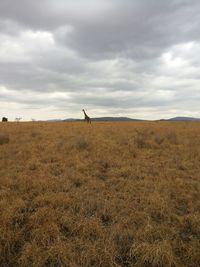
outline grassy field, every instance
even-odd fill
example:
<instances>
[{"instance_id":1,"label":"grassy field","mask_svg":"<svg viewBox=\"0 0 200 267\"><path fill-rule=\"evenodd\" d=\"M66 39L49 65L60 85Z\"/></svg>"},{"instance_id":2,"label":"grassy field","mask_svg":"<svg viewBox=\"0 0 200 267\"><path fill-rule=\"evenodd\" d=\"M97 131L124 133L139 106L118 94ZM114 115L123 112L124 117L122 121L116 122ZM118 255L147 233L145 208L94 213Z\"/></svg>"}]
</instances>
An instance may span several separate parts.
<instances>
[{"instance_id":1,"label":"grassy field","mask_svg":"<svg viewBox=\"0 0 200 267\"><path fill-rule=\"evenodd\" d=\"M24 267L39 266L99 267L121 266L128 267L132 266L143 267L193 267L200 266L200 124L192 122L174 122L93 123L89 125L82 123L61 123L25 122L23 123L0 123L0 266Z\"/></svg>"}]
</instances>

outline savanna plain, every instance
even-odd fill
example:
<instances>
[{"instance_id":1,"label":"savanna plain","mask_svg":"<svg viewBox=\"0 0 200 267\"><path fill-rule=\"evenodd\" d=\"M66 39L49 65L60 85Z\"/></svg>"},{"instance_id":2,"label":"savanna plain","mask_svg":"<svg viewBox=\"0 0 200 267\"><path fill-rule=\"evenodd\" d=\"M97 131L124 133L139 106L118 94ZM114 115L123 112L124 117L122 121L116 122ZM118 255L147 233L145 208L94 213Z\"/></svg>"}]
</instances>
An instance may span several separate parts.
<instances>
[{"instance_id":1,"label":"savanna plain","mask_svg":"<svg viewBox=\"0 0 200 267\"><path fill-rule=\"evenodd\" d=\"M95 122L90 125L83 122L58 122L54 123L42 122L17 122L0 123L0 266L7 267L42 266L57 267L99 267L132 267L193 267L200 266L200 123L196 122L160 122Z\"/></svg>"}]
</instances>

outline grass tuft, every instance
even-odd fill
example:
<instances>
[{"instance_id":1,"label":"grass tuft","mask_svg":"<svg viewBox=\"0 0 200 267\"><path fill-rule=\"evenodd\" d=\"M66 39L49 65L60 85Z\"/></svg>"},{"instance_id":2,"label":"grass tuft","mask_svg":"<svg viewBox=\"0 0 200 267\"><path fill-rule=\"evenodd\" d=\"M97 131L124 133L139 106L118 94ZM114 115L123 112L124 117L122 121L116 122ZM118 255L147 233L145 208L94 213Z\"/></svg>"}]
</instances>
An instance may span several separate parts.
<instances>
[{"instance_id":1,"label":"grass tuft","mask_svg":"<svg viewBox=\"0 0 200 267\"><path fill-rule=\"evenodd\" d=\"M11 141L10 140L9 135L4 133L0 133L0 145L7 144Z\"/></svg>"}]
</instances>

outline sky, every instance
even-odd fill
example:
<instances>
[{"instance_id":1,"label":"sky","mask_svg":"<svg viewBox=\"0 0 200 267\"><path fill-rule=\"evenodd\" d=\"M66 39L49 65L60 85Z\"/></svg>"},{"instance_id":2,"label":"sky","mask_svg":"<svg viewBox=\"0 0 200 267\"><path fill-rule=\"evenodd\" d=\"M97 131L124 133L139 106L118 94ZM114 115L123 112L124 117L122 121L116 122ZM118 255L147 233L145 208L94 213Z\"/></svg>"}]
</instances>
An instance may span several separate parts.
<instances>
[{"instance_id":1,"label":"sky","mask_svg":"<svg viewBox=\"0 0 200 267\"><path fill-rule=\"evenodd\" d=\"M86 110L91 117L110 116L125 116L140 119L160 119L178 116L187 116L200 117L200 15L200 0L194 0L70 0L16 0L0 0L0 117L7 116L11 121L20 116L25 120L37 119L36 120L75 118L83 118L82 108Z\"/></svg>"}]
</instances>

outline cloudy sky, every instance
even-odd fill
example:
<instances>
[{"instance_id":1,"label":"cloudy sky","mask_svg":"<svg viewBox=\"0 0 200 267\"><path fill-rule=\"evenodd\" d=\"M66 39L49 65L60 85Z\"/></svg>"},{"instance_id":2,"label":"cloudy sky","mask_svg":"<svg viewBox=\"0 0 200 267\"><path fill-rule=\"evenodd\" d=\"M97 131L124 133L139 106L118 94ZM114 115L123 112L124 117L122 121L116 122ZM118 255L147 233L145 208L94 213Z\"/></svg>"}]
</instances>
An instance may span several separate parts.
<instances>
[{"instance_id":1,"label":"cloudy sky","mask_svg":"<svg viewBox=\"0 0 200 267\"><path fill-rule=\"evenodd\" d=\"M135 118L153 119L166 118L180 115L200 117L200 4L199 0L68 0L0 0L0 116L7 116L12 120L16 117L22 117L26 120L34 119L47 119L76 117L82 118L82 108L86 109L91 117L104 116L127 116Z\"/></svg>"}]
</instances>

